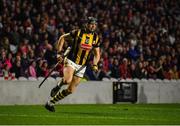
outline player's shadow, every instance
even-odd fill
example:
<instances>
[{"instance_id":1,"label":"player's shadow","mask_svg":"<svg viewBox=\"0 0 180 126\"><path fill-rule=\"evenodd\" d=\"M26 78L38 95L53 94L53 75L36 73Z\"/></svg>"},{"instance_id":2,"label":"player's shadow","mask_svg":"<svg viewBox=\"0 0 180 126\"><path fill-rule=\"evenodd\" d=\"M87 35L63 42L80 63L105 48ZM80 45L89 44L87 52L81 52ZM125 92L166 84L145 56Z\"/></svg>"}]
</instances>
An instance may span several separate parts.
<instances>
[{"instance_id":1,"label":"player's shadow","mask_svg":"<svg viewBox=\"0 0 180 126\"><path fill-rule=\"evenodd\" d=\"M144 87L142 85L140 88L140 92L138 97L139 101L138 99L139 103L147 103L147 97L144 92Z\"/></svg>"}]
</instances>

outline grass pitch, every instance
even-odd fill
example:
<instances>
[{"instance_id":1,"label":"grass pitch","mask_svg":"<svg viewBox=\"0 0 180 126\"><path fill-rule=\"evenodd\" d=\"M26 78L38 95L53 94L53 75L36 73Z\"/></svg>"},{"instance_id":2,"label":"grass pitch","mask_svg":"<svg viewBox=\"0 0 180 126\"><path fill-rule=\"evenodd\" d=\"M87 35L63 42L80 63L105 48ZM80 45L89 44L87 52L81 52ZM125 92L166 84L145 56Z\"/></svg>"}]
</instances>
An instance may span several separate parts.
<instances>
[{"instance_id":1,"label":"grass pitch","mask_svg":"<svg viewBox=\"0 0 180 126\"><path fill-rule=\"evenodd\" d=\"M38 124L36 125L45 124L61 125L59 124L68 125L81 125L79 124L87 125L91 124L92 125L109 125L117 124L115 125L121 124L125 125L126 124L132 125L133 124L150 124L148 125L155 124L167 124L165 125L176 124L176 125L180 124L180 104L117 104L113 105L107 104L86 105L82 104L78 105L68 105L62 104L64 105L56 105L56 112L54 113L48 111L41 105L33 105L23 106L19 105L11 106L0 106L0 124L6 125L11 124L22 125L27 125L32 124L30 125Z\"/></svg>"}]
</instances>

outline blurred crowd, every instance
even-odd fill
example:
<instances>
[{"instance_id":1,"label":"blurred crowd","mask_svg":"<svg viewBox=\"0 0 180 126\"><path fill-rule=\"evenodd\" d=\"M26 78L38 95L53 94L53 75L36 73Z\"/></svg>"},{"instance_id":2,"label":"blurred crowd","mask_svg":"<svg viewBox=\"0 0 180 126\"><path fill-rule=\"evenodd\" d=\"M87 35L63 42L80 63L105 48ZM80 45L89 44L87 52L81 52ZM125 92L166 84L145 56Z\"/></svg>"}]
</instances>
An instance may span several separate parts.
<instances>
[{"instance_id":1,"label":"blurred crowd","mask_svg":"<svg viewBox=\"0 0 180 126\"><path fill-rule=\"evenodd\" d=\"M0 0L0 77L11 78L19 78L20 76L29 77L42 77L46 76L56 62L55 58L56 52L54 48L54 44L58 40L59 36L74 29L80 28L82 25L82 19L84 19L88 16L95 16L98 20L98 27L97 31L101 39L101 58L99 64L99 71L95 74L88 66L85 77L91 80L101 80L104 78L114 78L119 79L123 78L156 79L180 79L180 2L176 0ZM63 72L62 69L64 65L60 64L52 74L53 77L62 76Z\"/></svg>"}]
</instances>

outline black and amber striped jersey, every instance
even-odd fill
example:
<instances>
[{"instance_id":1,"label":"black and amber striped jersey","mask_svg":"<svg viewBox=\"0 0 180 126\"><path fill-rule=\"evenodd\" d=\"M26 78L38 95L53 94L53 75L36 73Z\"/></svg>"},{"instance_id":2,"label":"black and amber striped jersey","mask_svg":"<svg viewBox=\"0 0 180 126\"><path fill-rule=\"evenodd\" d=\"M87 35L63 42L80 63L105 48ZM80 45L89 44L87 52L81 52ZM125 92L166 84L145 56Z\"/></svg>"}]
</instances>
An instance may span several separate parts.
<instances>
[{"instance_id":1,"label":"black and amber striped jersey","mask_svg":"<svg viewBox=\"0 0 180 126\"><path fill-rule=\"evenodd\" d=\"M76 30L70 32L70 36L74 39L71 40L74 40L70 43L71 49L71 50L67 58L71 60L77 64L79 65L83 65L87 63L93 48L98 48L100 45L99 37L97 33L88 33L84 31L86 30L80 29Z\"/></svg>"}]
</instances>

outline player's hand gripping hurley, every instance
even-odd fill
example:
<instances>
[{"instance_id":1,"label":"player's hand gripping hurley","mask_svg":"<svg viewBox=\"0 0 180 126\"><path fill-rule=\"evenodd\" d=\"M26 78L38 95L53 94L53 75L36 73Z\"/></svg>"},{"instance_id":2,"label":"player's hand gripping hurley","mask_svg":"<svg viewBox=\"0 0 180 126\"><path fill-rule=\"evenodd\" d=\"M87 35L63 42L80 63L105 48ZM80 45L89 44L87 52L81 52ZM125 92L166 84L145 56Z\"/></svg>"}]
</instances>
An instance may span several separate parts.
<instances>
[{"instance_id":1,"label":"player's hand gripping hurley","mask_svg":"<svg viewBox=\"0 0 180 126\"><path fill-rule=\"evenodd\" d=\"M63 60L61 59L59 60L58 61L51 70L48 74L39 85L39 89L45 81L51 74L58 65L58 64L63 62ZM63 59L66 58L69 53L71 49L72 48L68 47L62 57ZM57 56L57 58L58 58L58 57Z\"/></svg>"}]
</instances>

